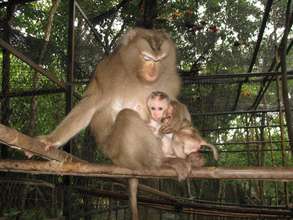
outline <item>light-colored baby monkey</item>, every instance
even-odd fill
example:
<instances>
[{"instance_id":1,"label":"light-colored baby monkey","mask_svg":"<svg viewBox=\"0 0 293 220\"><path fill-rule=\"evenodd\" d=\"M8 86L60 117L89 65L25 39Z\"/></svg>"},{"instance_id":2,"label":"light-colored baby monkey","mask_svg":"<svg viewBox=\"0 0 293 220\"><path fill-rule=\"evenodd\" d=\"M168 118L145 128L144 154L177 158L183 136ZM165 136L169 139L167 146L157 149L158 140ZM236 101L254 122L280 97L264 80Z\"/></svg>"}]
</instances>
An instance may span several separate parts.
<instances>
[{"instance_id":1,"label":"light-colored baby monkey","mask_svg":"<svg viewBox=\"0 0 293 220\"><path fill-rule=\"evenodd\" d=\"M173 131L167 134L163 134L160 132L160 128L165 125L169 124L174 118L178 112L180 107L179 102L175 101L171 101L169 97L166 93L160 91L156 91L151 93L147 100L147 104L150 114L149 125L153 131L162 141L162 151L166 157L175 157L184 159L192 153L198 152L202 146L206 146L210 148L213 152L214 158L216 161L218 158L218 153L215 147L207 142L202 138L197 130L191 125L190 120L184 119L180 127L177 131Z\"/></svg>"},{"instance_id":2,"label":"light-colored baby monkey","mask_svg":"<svg viewBox=\"0 0 293 220\"><path fill-rule=\"evenodd\" d=\"M173 137L173 133L165 134L161 134L160 130L162 123L163 116L165 115L168 110L170 106L170 100L169 96L165 93L160 91L155 91L150 94L150 95L147 100L147 107L149 111L149 119L148 124L155 135L161 139L162 143L162 150L164 154L165 157L176 157L172 148L171 145Z\"/></svg>"}]
</instances>

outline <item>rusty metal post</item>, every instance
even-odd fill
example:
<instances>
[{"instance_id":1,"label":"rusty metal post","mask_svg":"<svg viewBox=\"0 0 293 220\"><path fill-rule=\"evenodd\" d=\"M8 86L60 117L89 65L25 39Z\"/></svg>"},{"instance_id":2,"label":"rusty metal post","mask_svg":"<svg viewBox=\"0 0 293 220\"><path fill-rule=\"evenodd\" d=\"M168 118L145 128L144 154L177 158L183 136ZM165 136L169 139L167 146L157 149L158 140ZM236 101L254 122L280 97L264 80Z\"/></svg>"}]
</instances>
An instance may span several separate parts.
<instances>
[{"instance_id":1,"label":"rusty metal post","mask_svg":"<svg viewBox=\"0 0 293 220\"><path fill-rule=\"evenodd\" d=\"M281 69L282 77L281 76L282 82L282 93L285 111L286 123L287 121L288 136L291 149L291 153L293 154L293 126L292 113L290 107L290 102L288 92L288 81L287 70L286 55L286 51L287 43L291 25L293 18L292 19L293 13L291 12L290 14L291 0L288 0L288 2L286 12L286 17L284 35L281 42L279 50L280 58Z\"/></svg>"},{"instance_id":2,"label":"rusty metal post","mask_svg":"<svg viewBox=\"0 0 293 220\"><path fill-rule=\"evenodd\" d=\"M8 126L9 125L10 111L10 99L8 96L10 89L10 52L7 50L3 48L2 53L3 53L2 68L2 96L4 97L1 104L1 123ZM14 4L8 1L8 5L6 11L6 16L4 24L4 35L3 37L5 41L9 43L10 41L10 21L13 15L14 9ZM2 144L0 148L1 152L1 158L6 158L8 155L8 151L6 146Z\"/></svg>"},{"instance_id":3,"label":"rusty metal post","mask_svg":"<svg viewBox=\"0 0 293 220\"><path fill-rule=\"evenodd\" d=\"M67 62L66 89L66 108L65 110L67 115L71 110L73 105L73 83L74 74L73 76L74 70L74 62L75 58L74 47L75 47L74 40L74 32L75 10L75 0L69 0L68 3L69 14L68 21L68 39L67 54L68 58ZM72 219L72 199L71 178L69 175L68 177L64 177L63 182L64 186L64 205L63 212L64 218L68 220ZM69 153L71 153L72 149L72 141L70 141L64 146L64 150L68 152Z\"/></svg>"}]
</instances>

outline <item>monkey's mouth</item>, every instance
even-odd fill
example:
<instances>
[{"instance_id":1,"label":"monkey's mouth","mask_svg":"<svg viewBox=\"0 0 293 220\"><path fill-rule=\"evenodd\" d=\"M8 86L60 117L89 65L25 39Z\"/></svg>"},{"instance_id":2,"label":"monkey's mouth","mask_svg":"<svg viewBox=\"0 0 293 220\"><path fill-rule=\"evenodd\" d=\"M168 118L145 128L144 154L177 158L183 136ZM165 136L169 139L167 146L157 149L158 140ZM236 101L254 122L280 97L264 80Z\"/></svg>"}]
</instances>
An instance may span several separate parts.
<instances>
[{"instance_id":1,"label":"monkey's mouth","mask_svg":"<svg viewBox=\"0 0 293 220\"><path fill-rule=\"evenodd\" d=\"M148 83L153 83L159 79L159 74L158 74L154 72L150 72L146 73L147 72L142 72L142 73L138 75L138 79L139 78L141 82Z\"/></svg>"},{"instance_id":2,"label":"monkey's mouth","mask_svg":"<svg viewBox=\"0 0 293 220\"><path fill-rule=\"evenodd\" d=\"M153 82L157 80L158 78L158 74L155 72L149 72L146 76L146 80L149 82Z\"/></svg>"},{"instance_id":3,"label":"monkey's mouth","mask_svg":"<svg viewBox=\"0 0 293 220\"><path fill-rule=\"evenodd\" d=\"M145 66L146 67L145 70L145 80L149 82L153 82L157 80L159 77L158 71L156 65L156 63L151 61L148 61Z\"/></svg>"}]
</instances>

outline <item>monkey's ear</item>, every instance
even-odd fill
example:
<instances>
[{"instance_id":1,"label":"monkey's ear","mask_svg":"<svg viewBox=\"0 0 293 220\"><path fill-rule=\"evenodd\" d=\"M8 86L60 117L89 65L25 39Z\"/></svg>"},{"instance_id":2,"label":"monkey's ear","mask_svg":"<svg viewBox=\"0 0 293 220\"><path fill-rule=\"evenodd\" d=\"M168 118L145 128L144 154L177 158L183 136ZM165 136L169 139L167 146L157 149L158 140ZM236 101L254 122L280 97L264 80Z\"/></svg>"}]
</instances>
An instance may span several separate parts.
<instances>
[{"instance_id":1,"label":"monkey's ear","mask_svg":"<svg viewBox=\"0 0 293 220\"><path fill-rule=\"evenodd\" d=\"M135 29L131 29L127 31L122 38L120 44L124 46L128 45L129 42L136 37L137 33L137 30Z\"/></svg>"}]
</instances>

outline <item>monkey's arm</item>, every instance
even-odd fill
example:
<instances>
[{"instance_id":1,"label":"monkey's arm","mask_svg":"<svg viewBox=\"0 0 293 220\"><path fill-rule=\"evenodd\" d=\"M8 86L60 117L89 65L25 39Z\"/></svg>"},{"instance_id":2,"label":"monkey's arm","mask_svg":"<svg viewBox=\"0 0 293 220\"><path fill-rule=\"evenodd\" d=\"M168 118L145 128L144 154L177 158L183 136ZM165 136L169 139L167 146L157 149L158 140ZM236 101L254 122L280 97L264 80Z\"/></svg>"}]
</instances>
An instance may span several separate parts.
<instances>
[{"instance_id":1,"label":"monkey's arm","mask_svg":"<svg viewBox=\"0 0 293 220\"><path fill-rule=\"evenodd\" d=\"M189 112L186 106L178 101L177 100L172 101L172 102L175 108L174 107L174 112L172 118L172 119L169 124L162 125L160 129L160 133L161 132L164 134L169 133L173 133L178 131L184 126L186 126L186 122L190 122L191 125L191 117Z\"/></svg>"},{"instance_id":2,"label":"monkey's arm","mask_svg":"<svg viewBox=\"0 0 293 220\"><path fill-rule=\"evenodd\" d=\"M55 130L48 135L39 137L40 141L44 142L47 146L45 147L48 149L52 147L59 147L67 142L71 138L88 125L96 111L103 106L104 106L105 102L98 99L97 95L90 95L83 98L72 110L66 117L57 127Z\"/></svg>"}]
</instances>

